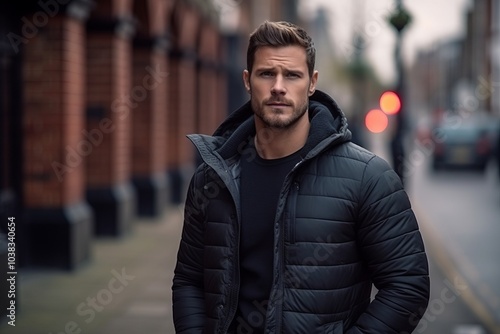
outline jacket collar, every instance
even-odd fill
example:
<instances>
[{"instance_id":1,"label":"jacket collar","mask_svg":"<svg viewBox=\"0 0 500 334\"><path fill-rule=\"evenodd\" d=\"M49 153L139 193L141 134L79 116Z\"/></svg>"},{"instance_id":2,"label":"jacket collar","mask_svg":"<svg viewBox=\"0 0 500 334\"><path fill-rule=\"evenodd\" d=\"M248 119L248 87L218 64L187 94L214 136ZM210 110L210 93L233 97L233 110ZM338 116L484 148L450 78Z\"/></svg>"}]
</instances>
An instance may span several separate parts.
<instances>
[{"instance_id":1,"label":"jacket collar","mask_svg":"<svg viewBox=\"0 0 500 334\"><path fill-rule=\"evenodd\" d=\"M347 120L344 114L333 99L329 95L317 89L314 94L309 98L309 116L311 124L309 136L303 149L306 158L314 156L327 147L336 143L348 142L351 138L351 134L348 128ZM204 136L203 142L210 145L212 150L215 150L223 159L227 159L235 155L244 147L245 143L255 135L255 126L250 101L249 101L232 113L227 118L217 129L214 133L211 140ZM190 136L202 155L204 150L200 150L199 143L201 142Z\"/></svg>"}]
</instances>

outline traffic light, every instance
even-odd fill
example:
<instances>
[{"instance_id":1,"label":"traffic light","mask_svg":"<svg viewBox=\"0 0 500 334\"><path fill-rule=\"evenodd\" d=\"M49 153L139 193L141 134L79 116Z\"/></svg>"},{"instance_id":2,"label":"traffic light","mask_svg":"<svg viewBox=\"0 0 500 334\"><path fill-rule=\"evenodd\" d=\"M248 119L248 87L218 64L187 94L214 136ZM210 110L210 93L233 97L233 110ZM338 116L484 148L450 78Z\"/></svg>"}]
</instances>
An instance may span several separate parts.
<instances>
[{"instance_id":1,"label":"traffic light","mask_svg":"<svg viewBox=\"0 0 500 334\"><path fill-rule=\"evenodd\" d=\"M373 133L380 133L384 131L387 127L388 125L388 118L386 114L382 111L378 109L371 109L366 115L365 120L365 124L368 130Z\"/></svg>"},{"instance_id":2,"label":"traffic light","mask_svg":"<svg viewBox=\"0 0 500 334\"><path fill-rule=\"evenodd\" d=\"M393 115L399 112L401 108L401 102L399 97L395 92L391 91L385 91L381 96L379 101L381 110L388 115Z\"/></svg>"},{"instance_id":3,"label":"traffic light","mask_svg":"<svg viewBox=\"0 0 500 334\"><path fill-rule=\"evenodd\" d=\"M379 101L379 105L380 109L373 109L368 112L365 117L365 125L370 132L375 133L380 133L384 131L387 127L389 123L388 115L395 115L400 111L401 107L401 102L399 96L395 92L391 91L385 91L380 97Z\"/></svg>"}]
</instances>

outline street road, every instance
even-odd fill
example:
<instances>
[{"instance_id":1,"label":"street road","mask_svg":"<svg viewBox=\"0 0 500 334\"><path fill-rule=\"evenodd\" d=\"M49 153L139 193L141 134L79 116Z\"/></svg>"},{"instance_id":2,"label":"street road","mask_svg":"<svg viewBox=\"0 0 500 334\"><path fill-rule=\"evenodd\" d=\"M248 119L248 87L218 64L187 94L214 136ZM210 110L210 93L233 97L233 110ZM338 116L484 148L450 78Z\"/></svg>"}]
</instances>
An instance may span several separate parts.
<instances>
[{"instance_id":1,"label":"street road","mask_svg":"<svg viewBox=\"0 0 500 334\"><path fill-rule=\"evenodd\" d=\"M409 194L422 231L430 263L431 281L432 286L430 302L426 314L413 333L452 334L500 334L500 181L498 177L497 167L493 162L484 174L472 171L447 171L433 172L429 166L429 152L421 147L415 146L408 152L405 167L407 177L405 186ZM382 137L373 136L372 150L387 160L389 156Z\"/></svg>"}]
</instances>

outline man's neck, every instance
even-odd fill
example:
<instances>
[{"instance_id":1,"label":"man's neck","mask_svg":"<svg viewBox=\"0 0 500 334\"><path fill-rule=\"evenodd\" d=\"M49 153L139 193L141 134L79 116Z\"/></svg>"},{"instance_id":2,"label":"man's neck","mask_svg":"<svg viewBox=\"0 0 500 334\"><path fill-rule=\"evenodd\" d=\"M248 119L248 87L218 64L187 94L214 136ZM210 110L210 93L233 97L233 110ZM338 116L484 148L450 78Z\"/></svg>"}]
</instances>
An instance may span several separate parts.
<instances>
[{"instance_id":1,"label":"man's neck","mask_svg":"<svg viewBox=\"0 0 500 334\"><path fill-rule=\"evenodd\" d=\"M298 122L293 128L287 129L280 129L267 127L265 128L257 128L256 134L254 142L257 152L262 159L276 159L288 156L300 150L305 144L308 137L310 125L308 118L306 117L304 122Z\"/></svg>"}]
</instances>

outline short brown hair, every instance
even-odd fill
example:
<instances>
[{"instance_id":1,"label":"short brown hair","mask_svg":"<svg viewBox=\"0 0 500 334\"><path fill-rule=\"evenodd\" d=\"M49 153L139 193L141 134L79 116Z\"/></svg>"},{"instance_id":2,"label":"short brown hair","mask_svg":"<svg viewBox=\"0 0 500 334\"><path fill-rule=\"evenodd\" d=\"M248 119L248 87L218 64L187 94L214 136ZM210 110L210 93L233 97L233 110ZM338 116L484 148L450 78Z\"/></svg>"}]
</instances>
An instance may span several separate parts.
<instances>
[{"instance_id":1,"label":"short brown hair","mask_svg":"<svg viewBox=\"0 0 500 334\"><path fill-rule=\"evenodd\" d=\"M306 52L306 59L308 68L309 76L312 77L315 64L315 57L316 51L312 39L303 28L289 22L283 21L275 22L265 21L250 35L248 48L247 51L247 69L251 74L254 62L256 50L260 47L268 46L273 47L279 47L295 45L303 47Z\"/></svg>"}]
</instances>

